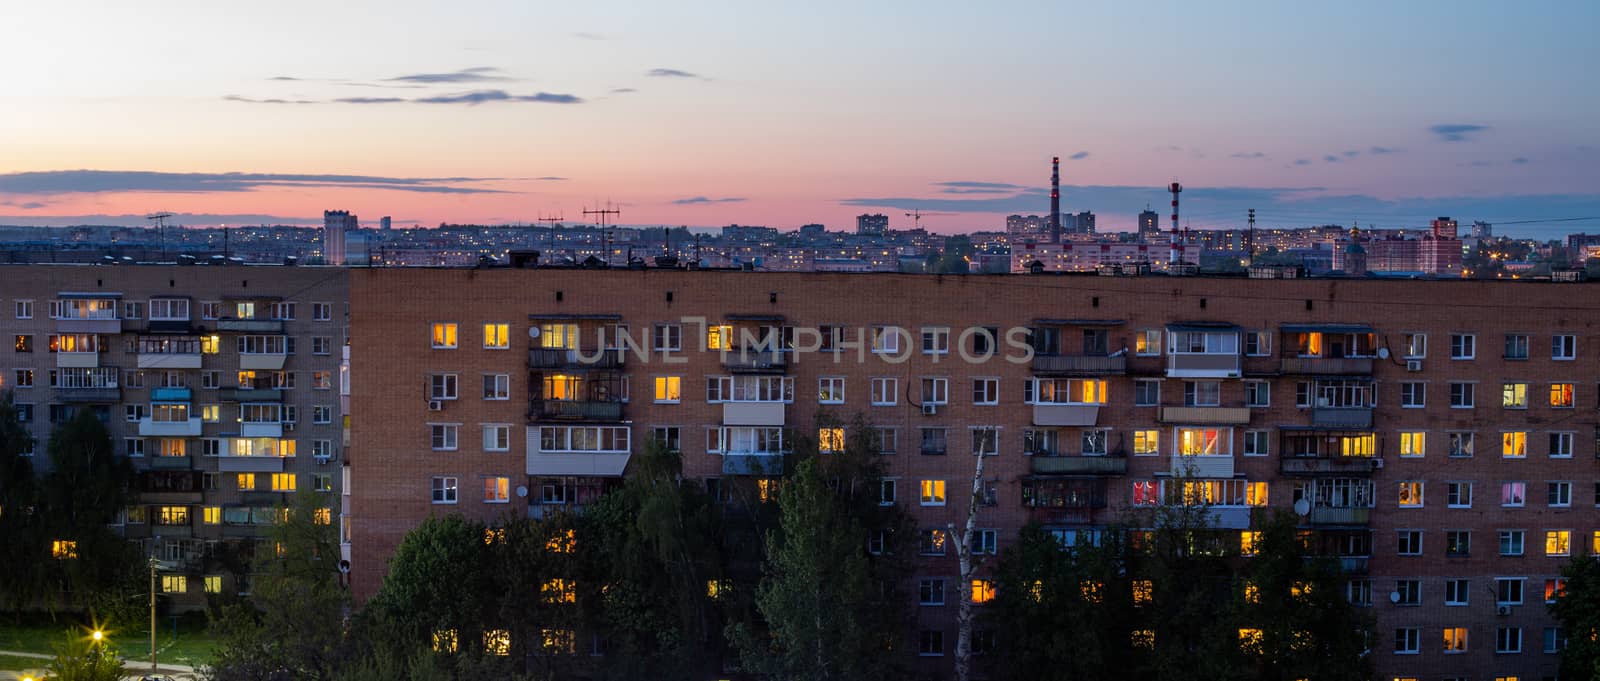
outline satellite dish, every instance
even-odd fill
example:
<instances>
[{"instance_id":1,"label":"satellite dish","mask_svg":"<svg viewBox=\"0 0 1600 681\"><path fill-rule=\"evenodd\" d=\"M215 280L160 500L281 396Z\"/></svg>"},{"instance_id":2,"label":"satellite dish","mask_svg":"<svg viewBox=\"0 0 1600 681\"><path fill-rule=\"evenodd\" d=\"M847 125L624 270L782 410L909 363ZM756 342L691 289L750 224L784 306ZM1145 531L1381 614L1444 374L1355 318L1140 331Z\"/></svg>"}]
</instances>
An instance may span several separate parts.
<instances>
[{"instance_id":1,"label":"satellite dish","mask_svg":"<svg viewBox=\"0 0 1600 681\"><path fill-rule=\"evenodd\" d=\"M528 493L528 488L525 486L518 486L516 489L516 493L519 498L525 498Z\"/></svg>"},{"instance_id":2,"label":"satellite dish","mask_svg":"<svg viewBox=\"0 0 1600 681\"><path fill-rule=\"evenodd\" d=\"M1398 591L1392 591L1389 595L1390 603L1399 603L1401 596Z\"/></svg>"},{"instance_id":3,"label":"satellite dish","mask_svg":"<svg viewBox=\"0 0 1600 681\"><path fill-rule=\"evenodd\" d=\"M338 568L341 573L345 574L349 574L351 570L351 566L350 561L346 560L341 560L338 564Z\"/></svg>"},{"instance_id":4,"label":"satellite dish","mask_svg":"<svg viewBox=\"0 0 1600 681\"><path fill-rule=\"evenodd\" d=\"M1386 348L1379 348L1377 351L1377 355L1379 359L1388 359L1390 356L1390 351Z\"/></svg>"},{"instance_id":5,"label":"satellite dish","mask_svg":"<svg viewBox=\"0 0 1600 681\"><path fill-rule=\"evenodd\" d=\"M528 330L528 334L530 338L536 338L540 335L540 330L538 326L531 326Z\"/></svg>"},{"instance_id":6,"label":"satellite dish","mask_svg":"<svg viewBox=\"0 0 1600 681\"><path fill-rule=\"evenodd\" d=\"M1297 515L1304 517L1308 515L1311 507L1309 500L1305 498L1301 498L1294 503L1294 510Z\"/></svg>"}]
</instances>

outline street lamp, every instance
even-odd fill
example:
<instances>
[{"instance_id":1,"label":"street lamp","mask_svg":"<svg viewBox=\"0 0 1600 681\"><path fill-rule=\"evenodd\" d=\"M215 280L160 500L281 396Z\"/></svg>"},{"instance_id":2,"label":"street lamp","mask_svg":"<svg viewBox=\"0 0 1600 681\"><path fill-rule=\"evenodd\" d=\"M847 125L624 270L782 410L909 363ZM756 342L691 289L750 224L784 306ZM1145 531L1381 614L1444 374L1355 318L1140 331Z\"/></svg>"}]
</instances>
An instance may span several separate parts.
<instances>
[{"instance_id":1,"label":"street lamp","mask_svg":"<svg viewBox=\"0 0 1600 681\"><path fill-rule=\"evenodd\" d=\"M94 642L98 644L102 642L104 638L104 633L101 629L97 629L92 632L91 637Z\"/></svg>"}]
</instances>

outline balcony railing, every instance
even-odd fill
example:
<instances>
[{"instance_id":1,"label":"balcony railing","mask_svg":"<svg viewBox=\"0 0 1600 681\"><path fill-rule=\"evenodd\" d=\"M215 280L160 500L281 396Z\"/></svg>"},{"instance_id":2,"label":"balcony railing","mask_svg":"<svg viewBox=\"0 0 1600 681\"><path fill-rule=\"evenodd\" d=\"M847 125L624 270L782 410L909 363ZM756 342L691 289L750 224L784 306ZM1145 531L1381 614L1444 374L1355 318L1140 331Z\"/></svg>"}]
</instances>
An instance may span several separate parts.
<instances>
[{"instance_id":1,"label":"balcony railing","mask_svg":"<svg viewBox=\"0 0 1600 681\"><path fill-rule=\"evenodd\" d=\"M1120 375L1126 373L1126 356L1069 356L1035 355L1032 360L1032 371L1037 374L1068 375Z\"/></svg>"},{"instance_id":2,"label":"balcony railing","mask_svg":"<svg viewBox=\"0 0 1600 681\"><path fill-rule=\"evenodd\" d=\"M1370 430L1372 426L1373 414L1373 409L1369 407L1314 407L1311 411L1311 426L1319 428L1346 430Z\"/></svg>"},{"instance_id":3,"label":"balcony railing","mask_svg":"<svg viewBox=\"0 0 1600 681\"><path fill-rule=\"evenodd\" d=\"M559 400L539 400L534 402L530 414L533 420L565 420L611 422L620 421L622 417L622 402Z\"/></svg>"},{"instance_id":4,"label":"balcony railing","mask_svg":"<svg viewBox=\"0 0 1600 681\"><path fill-rule=\"evenodd\" d=\"M743 475L763 477L776 477L784 474L784 455L777 453L730 453L723 455L723 475Z\"/></svg>"},{"instance_id":5,"label":"balcony railing","mask_svg":"<svg viewBox=\"0 0 1600 681\"><path fill-rule=\"evenodd\" d=\"M1287 456L1280 459L1280 473L1286 476L1351 475L1370 475L1375 468L1377 459L1370 457L1293 457Z\"/></svg>"},{"instance_id":6,"label":"balcony railing","mask_svg":"<svg viewBox=\"0 0 1600 681\"><path fill-rule=\"evenodd\" d=\"M188 470L192 468L192 457L185 455L183 456L154 456L149 458L149 468L156 470Z\"/></svg>"},{"instance_id":7,"label":"balcony railing","mask_svg":"<svg viewBox=\"0 0 1600 681\"><path fill-rule=\"evenodd\" d=\"M1370 523L1371 508L1335 507L1312 507L1307 519L1310 525L1365 525Z\"/></svg>"},{"instance_id":8,"label":"balcony railing","mask_svg":"<svg viewBox=\"0 0 1600 681\"><path fill-rule=\"evenodd\" d=\"M1102 456L1048 456L1034 455L1032 459L1032 471L1036 474L1065 475L1126 475L1129 461L1124 457Z\"/></svg>"},{"instance_id":9,"label":"balcony railing","mask_svg":"<svg viewBox=\"0 0 1600 681\"><path fill-rule=\"evenodd\" d=\"M216 329L221 332L249 333L262 334L282 334L284 329L284 320L223 318L215 321Z\"/></svg>"},{"instance_id":10,"label":"balcony railing","mask_svg":"<svg viewBox=\"0 0 1600 681\"><path fill-rule=\"evenodd\" d=\"M779 351L746 349L742 350L734 349L722 354L721 360L722 366L730 371L749 371L753 372L782 371L787 368L787 356Z\"/></svg>"},{"instance_id":11,"label":"balcony railing","mask_svg":"<svg viewBox=\"0 0 1600 681\"><path fill-rule=\"evenodd\" d=\"M121 401L122 393L120 387L87 387L61 388L57 387L55 391L56 402L74 404L101 403L112 403Z\"/></svg>"},{"instance_id":12,"label":"balcony railing","mask_svg":"<svg viewBox=\"0 0 1600 681\"><path fill-rule=\"evenodd\" d=\"M1168 377L1183 378L1232 378L1239 377L1241 372L1241 359L1238 354L1173 353L1168 355L1167 373Z\"/></svg>"},{"instance_id":13,"label":"balcony railing","mask_svg":"<svg viewBox=\"0 0 1600 681\"><path fill-rule=\"evenodd\" d=\"M223 402L283 402L283 391L275 388L257 388L235 387L233 388L220 388L218 399Z\"/></svg>"},{"instance_id":14,"label":"balcony railing","mask_svg":"<svg viewBox=\"0 0 1600 681\"><path fill-rule=\"evenodd\" d=\"M549 348L535 348L529 350L528 366L533 369L597 369L614 370L623 368L625 364L625 353L614 349L602 351L595 349L580 351L573 349Z\"/></svg>"},{"instance_id":15,"label":"balcony railing","mask_svg":"<svg viewBox=\"0 0 1600 681\"><path fill-rule=\"evenodd\" d=\"M1250 409L1243 407L1161 407L1160 412L1160 420L1164 423L1203 425L1244 425L1250 421Z\"/></svg>"},{"instance_id":16,"label":"balcony railing","mask_svg":"<svg viewBox=\"0 0 1600 681\"><path fill-rule=\"evenodd\" d=\"M1099 405L1090 404L1034 403L1033 408L1032 424L1040 426L1056 426L1079 427L1092 426L1096 424L1098 416Z\"/></svg>"},{"instance_id":17,"label":"balcony railing","mask_svg":"<svg viewBox=\"0 0 1600 681\"><path fill-rule=\"evenodd\" d=\"M1279 370L1285 374L1318 375L1372 375L1374 362L1372 358L1295 357L1287 357L1282 359Z\"/></svg>"},{"instance_id":18,"label":"balcony railing","mask_svg":"<svg viewBox=\"0 0 1600 681\"><path fill-rule=\"evenodd\" d=\"M186 387L159 387L151 389L151 402L175 402L186 403L192 401L193 394L191 389Z\"/></svg>"}]
</instances>

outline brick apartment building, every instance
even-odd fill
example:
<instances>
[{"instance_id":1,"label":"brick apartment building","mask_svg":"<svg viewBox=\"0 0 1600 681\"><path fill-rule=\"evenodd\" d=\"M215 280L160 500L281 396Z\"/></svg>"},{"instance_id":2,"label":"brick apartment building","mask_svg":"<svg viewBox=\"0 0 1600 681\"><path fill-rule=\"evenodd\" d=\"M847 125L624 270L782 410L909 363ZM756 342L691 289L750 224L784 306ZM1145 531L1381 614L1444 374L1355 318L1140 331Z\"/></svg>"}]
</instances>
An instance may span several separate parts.
<instances>
[{"instance_id":1,"label":"brick apartment building","mask_svg":"<svg viewBox=\"0 0 1600 681\"><path fill-rule=\"evenodd\" d=\"M331 523L340 513L345 410L340 378L347 359L347 272L337 268L225 265L0 265L0 329L8 346L0 366L0 392L9 391L36 442L32 463L39 474L49 471L48 442L52 429L82 409L93 409L107 425L118 451L129 458L137 473L133 500L114 528L161 561L159 587L175 610L203 607L207 592L248 591L248 577L240 581L222 557L247 558L254 539L263 537L292 490L324 490L329 502L319 519Z\"/></svg>"},{"instance_id":2,"label":"brick apartment building","mask_svg":"<svg viewBox=\"0 0 1600 681\"><path fill-rule=\"evenodd\" d=\"M1198 477L1221 528L1249 531L1253 507L1295 508L1321 551L1340 556L1350 597L1377 618L1374 653L1380 678L1553 677L1560 638L1544 603L1568 554L1600 548L1600 474L1596 468L1600 302L1579 284L1339 279L794 274L719 271L490 268L474 270L375 269L351 272L353 585L358 599L373 595L402 534L429 515L454 512L482 520L584 504L619 476L649 437L664 438L682 450L686 476L720 485L748 485L781 473L784 429L815 430L819 414L847 424L859 413L878 431L895 496L925 529L961 518L975 447L998 442L986 472L992 503L980 509L980 522L1003 550L1026 521L1039 520L1065 540L1088 541L1131 506L1160 503L1185 472ZM919 645L930 658L953 652L957 560L946 552L922 559L918 580L945 580L950 602L918 607ZM742 348L745 333L769 330L801 350L727 355L704 347ZM645 356L599 352L621 329L645 346ZM831 428L815 433L824 444L840 436Z\"/></svg>"}]
</instances>

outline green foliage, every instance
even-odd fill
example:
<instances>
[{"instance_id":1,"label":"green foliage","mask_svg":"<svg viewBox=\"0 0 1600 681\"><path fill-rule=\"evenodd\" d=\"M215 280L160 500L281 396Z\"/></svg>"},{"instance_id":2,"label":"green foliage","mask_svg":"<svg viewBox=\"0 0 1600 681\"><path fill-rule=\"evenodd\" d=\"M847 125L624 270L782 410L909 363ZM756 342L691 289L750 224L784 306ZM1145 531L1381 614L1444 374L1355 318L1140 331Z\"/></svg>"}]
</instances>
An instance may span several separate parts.
<instances>
[{"instance_id":1,"label":"green foliage","mask_svg":"<svg viewBox=\"0 0 1600 681\"><path fill-rule=\"evenodd\" d=\"M82 633L68 630L60 644L55 647L55 656L48 664L45 678L49 681L120 681L125 672L116 650L107 642L95 642Z\"/></svg>"},{"instance_id":2,"label":"green foliage","mask_svg":"<svg viewBox=\"0 0 1600 681\"><path fill-rule=\"evenodd\" d=\"M331 679L339 659L347 595L340 583L338 535L333 525L316 523L317 512L335 500L329 495L316 492L299 491L287 516L270 530L268 549L257 552L252 600L225 605L215 623L219 639L214 664L205 672L212 681L264 681L288 674L294 678L314 681Z\"/></svg>"},{"instance_id":3,"label":"green foliage","mask_svg":"<svg viewBox=\"0 0 1600 681\"><path fill-rule=\"evenodd\" d=\"M0 546L7 547L8 559L0 563L0 608L19 611L42 589L43 568L48 556L49 547L41 528L40 517L35 508L38 501L38 484L31 461L21 454L32 449L33 439L19 419L9 392L0 401Z\"/></svg>"},{"instance_id":4,"label":"green foliage","mask_svg":"<svg viewBox=\"0 0 1600 681\"><path fill-rule=\"evenodd\" d=\"M39 487L38 506L43 543L44 576L58 586L52 592L67 596L64 602L50 601L51 606L67 604L119 621L131 621L141 609L134 598L143 591L143 562L137 547L107 529L127 504L134 473L126 459L116 456L109 432L94 410L84 408L52 432L48 448L52 468ZM77 558L55 561L48 558L49 541L73 541Z\"/></svg>"},{"instance_id":5,"label":"green foliage","mask_svg":"<svg viewBox=\"0 0 1600 681\"><path fill-rule=\"evenodd\" d=\"M1565 593L1547 607L1566 632L1567 646L1561 653L1559 676L1563 678L1600 678L1600 558L1579 552L1562 568L1562 575L1565 580Z\"/></svg>"}]
</instances>

